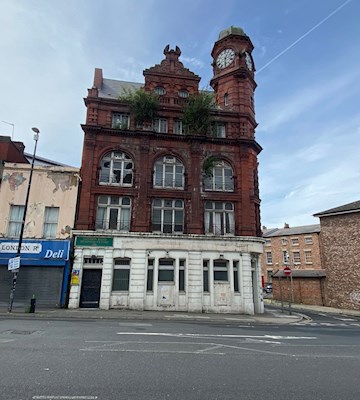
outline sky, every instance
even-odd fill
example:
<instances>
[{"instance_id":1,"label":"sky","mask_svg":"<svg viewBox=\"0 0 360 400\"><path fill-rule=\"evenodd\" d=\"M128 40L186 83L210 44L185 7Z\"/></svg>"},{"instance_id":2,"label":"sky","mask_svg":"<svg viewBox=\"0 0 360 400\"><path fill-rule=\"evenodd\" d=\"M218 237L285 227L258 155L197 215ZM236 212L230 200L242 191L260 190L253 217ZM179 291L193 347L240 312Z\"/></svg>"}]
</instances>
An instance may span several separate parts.
<instances>
[{"instance_id":1,"label":"sky","mask_svg":"<svg viewBox=\"0 0 360 400\"><path fill-rule=\"evenodd\" d=\"M103 68L104 78L143 82L142 70L161 62L165 45L179 46L182 52L180 59L186 67L201 77L200 88L208 88L212 73L210 53L220 31L233 25L243 28L255 47L253 54L256 69L255 78L258 86L255 93L255 103L257 123L256 140L264 148L259 157L259 177L261 204L261 223L267 227L283 227L284 223L294 226L320 223L312 214L360 199L360 0L223 0L219 3L211 0L60 0L0 0L0 134L23 142L29 154L34 148L32 126L41 130L36 155L80 168L82 154L83 132L80 125L85 123L86 110L83 99L92 85L95 68Z\"/></svg>"}]
</instances>

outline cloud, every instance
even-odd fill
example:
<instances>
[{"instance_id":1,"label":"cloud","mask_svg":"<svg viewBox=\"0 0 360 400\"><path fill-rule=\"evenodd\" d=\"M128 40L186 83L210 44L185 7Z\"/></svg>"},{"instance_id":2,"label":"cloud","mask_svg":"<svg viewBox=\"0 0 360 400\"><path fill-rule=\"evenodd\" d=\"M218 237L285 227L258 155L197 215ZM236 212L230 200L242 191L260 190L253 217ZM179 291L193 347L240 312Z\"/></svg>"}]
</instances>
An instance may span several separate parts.
<instances>
[{"instance_id":1,"label":"cloud","mask_svg":"<svg viewBox=\"0 0 360 400\"><path fill-rule=\"evenodd\" d=\"M293 120L303 115L308 111L317 107L321 110L322 107L328 107L330 103L334 106L343 102L345 98L351 96L353 93L351 89L358 81L360 74L358 69L354 69L346 74L342 74L335 78L331 79L324 79L319 83L310 82L308 86L294 93L288 92L288 94L281 97L276 101L266 105L266 107L258 113L262 119L257 132L262 132L273 131L280 127L290 123Z\"/></svg>"},{"instance_id":2,"label":"cloud","mask_svg":"<svg viewBox=\"0 0 360 400\"><path fill-rule=\"evenodd\" d=\"M204 62L199 59L198 59L194 57L181 57L180 60L184 63L194 67L197 68L201 69L204 68Z\"/></svg>"}]
</instances>

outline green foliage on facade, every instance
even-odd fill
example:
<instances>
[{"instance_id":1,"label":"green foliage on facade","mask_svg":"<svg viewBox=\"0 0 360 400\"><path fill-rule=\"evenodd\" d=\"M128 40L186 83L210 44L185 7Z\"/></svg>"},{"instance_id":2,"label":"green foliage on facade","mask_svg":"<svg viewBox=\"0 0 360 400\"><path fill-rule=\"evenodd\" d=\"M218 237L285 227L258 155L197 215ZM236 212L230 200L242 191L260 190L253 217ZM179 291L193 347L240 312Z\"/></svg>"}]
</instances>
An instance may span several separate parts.
<instances>
[{"instance_id":1,"label":"green foliage on facade","mask_svg":"<svg viewBox=\"0 0 360 400\"><path fill-rule=\"evenodd\" d=\"M213 169L217 161L219 161L219 158L215 156L210 156L206 158L203 165L203 169L205 176L210 178L213 177Z\"/></svg>"},{"instance_id":2,"label":"green foliage on facade","mask_svg":"<svg viewBox=\"0 0 360 400\"><path fill-rule=\"evenodd\" d=\"M198 94L189 96L188 102L183 111L183 116L182 120L184 128L186 134L202 135L206 135L209 130L211 122L211 110L213 106L214 100L213 95L207 92L201 92Z\"/></svg>"},{"instance_id":3,"label":"green foliage on facade","mask_svg":"<svg viewBox=\"0 0 360 400\"><path fill-rule=\"evenodd\" d=\"M130 108L130 113L134 116L135 124L142 124L145 122L150 122L157 116L157 112L160 104L158 95L154 93L147 92L143 89L139 89L135 91L124 91L124 94L119 97L119 100L124 102L128 104Z\"/></svg>"}]
</instances>

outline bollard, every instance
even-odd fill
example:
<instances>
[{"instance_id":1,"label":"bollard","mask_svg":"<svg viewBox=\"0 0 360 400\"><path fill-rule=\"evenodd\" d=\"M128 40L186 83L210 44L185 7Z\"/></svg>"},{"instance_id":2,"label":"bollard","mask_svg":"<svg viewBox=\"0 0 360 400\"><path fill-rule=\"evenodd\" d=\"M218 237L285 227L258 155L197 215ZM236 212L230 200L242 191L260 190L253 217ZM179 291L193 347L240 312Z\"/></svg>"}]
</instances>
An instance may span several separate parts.
<instances>
[{"instance_id":1,"label":"bollard","mask_svg":"<svg viewBox=\"0 0 360 400\"><path fill-rule=\"evenodd\" d=\"M35 308L36 302L35 294L34 293L30 301L30 311L28 312L33 313L35 312Z\"/></svg>"}]
</instances>

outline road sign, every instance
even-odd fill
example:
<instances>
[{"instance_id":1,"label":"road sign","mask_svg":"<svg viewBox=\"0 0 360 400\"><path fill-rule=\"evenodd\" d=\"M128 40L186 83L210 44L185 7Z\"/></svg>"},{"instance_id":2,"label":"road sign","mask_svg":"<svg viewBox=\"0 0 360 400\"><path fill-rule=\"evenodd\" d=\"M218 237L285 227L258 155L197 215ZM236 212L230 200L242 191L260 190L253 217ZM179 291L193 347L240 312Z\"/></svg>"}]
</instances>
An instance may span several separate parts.
<instances>
[{"instance_id":1,"label":"road sign","mask_svg":"<svg viewBox=\"0 0 360 400\"><path fill-rule=\"evenodd\" d=\"M15 270L20 268L20 257L18 256L19 257L15 257L8 260L8 270L10 271Z\"/></svg>"},{"instance_id":2,"label":"road sign","mask_svg":"<svg viewBox=\"0 0 360 400\"><path fill-rule=\"evenodd\" d=\"M292 271L290 267L289 266L285 266L283 270L285 276L291 276Z\"/></svg>"}]
</instances>

